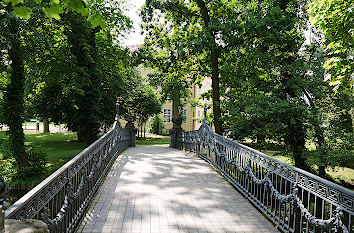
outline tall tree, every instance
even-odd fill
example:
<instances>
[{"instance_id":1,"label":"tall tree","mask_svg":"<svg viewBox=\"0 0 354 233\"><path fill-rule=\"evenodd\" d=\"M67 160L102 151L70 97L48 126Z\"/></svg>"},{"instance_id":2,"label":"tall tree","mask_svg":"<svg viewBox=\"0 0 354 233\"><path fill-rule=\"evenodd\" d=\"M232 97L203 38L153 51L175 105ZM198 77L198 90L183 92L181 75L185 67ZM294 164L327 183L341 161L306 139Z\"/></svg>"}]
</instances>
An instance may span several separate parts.
<instances>
[{"instance_id":1,"label":"tall tree","mask_svg":"<svg viewBox=\"0 0 354 233\"><path fill-rule=\"evenodd\" d=\"M66 33L72 54L76 57L76 63L79 67L78 76L82 79L81 83L83 92L79 95L76 96L77 111L75 113L72 117L74 119L72 123L69 127L74 129L77 132L79 141L83 141L90 144L96 140L98 135L100 126L98 117L98 105L100 78L96 63L97 59L96 55L97 53L95 39L96 41L96 34L101 28L92 28L89 22L82 16L73 12L68 12L63 17L63 19L68 28L67 28Z\"/></svg>"},{"instance_id":2,"label":"tall tree","mask_svg":"<svg viewBox=\"0 0 354 233\"><path fill-rule=\"evenodd\" d=\"M189 88L193 82L198 77L200 72L196 69L197 65L193 62L195 57L194 54L190 53L184 46L186 42L186 38L183 31L179 30L178 26L166 26L166 24L158 24L152 25L148 22L145 26L145 28L149 33L149 38L146 38L144 46L139 50L138 55L139 60L144 63L145 66L153 70L149 75L151 84L160 89L161 95L164 101L168 100L172 102L172 121L174 122L174 126L179 128L182 122L181 112L182 108L186 103L186 98L190 96ZM147 17L145 21L150 21Z\"/></svg>"},{"instance_id":3,"label":"tall tree","mask_svg":"<svg viewBox=\"0 0 354 233\"><path fill-rule=\"evenodd\" d=\"M253 135L259 139L269 138L284 143L293 156L297 167L309 170L304 158L306 135L308 127L308 107L301 90L305 84L303 77L304 60L298 55L304 40L300 29L304 26L303 19L299 18L301 8L296 1L289 0L280 2L271 0L255 3L244 3L244 14L235 15L238 22L233 28L234 32L223 36L224 41L234 46L229 56L225 56L226 62L222 69L225 86L225 91L227 95L228 124L233 138L242 138ZM240 37L236 41L233 35Z\"/></svg>"},{"instance_id":4,"label":"tall tree","mask_svg":"<svg viewBox=\"0 0 354 233\"><path fill-rule=\"evenodd\" d=\"M175 27L176 29L181 30L184 35L184 49L195 55L194 63L199 63L198 68L200 73L203 73L204 77L212 77L212 91L213 113L215 132L222 135L222 124L220 100L220 76L219 72L221 56L224 48L220 36L225 29L225 23L228 19L228 10L231 5L223 1L206 1L202 0L188 1L165 1L153 0L148 2L149 3L143 11L143 13L149 12L152 17L145 19L152 19L155 24L159 24L159 20L165 18L167 26ZM153 23L150 23L148 29L153 28Z\"/></svg>"},{"instance_id":5,"label":"tall tree","mask_svg":"<svg viewBox=\"0 0 354 233\"><path fill-rule=\"evenodd\" d=\"M210 21L210 14L205 1L201 0L195 0L200 9L200 13L202 17L206 31L208 31L210 35L206 38L209 38L210 52L211 73L212 85L212 93L214 124L215 128L215 132L221 135L223 133L221 117L220 94L219 66L219 60L220 50L216 40L216 32L213 28Z\"/></svg>"},{"instance_id":6,"label":"tall tree","mask_svg":"<svg viewBox=\"0 0 354 233\"><path fill-rule=\"evenodd\" d=\"M22 26L21 21L18 17L12 15L7 12L11 11L11 6L8 4L6 14L7 22L6 35L8 43L8 60L10 64L11 70L8 83L5 94L5 121L9 128L9 137L11 150L16 161L18 168L25 168L29 166L29 164L24 143L24 135L22 127L24 120L24 86L25 78L23 54L23 49L21 45L21 38L20 31Z\"/></svg>"}]
</instances>

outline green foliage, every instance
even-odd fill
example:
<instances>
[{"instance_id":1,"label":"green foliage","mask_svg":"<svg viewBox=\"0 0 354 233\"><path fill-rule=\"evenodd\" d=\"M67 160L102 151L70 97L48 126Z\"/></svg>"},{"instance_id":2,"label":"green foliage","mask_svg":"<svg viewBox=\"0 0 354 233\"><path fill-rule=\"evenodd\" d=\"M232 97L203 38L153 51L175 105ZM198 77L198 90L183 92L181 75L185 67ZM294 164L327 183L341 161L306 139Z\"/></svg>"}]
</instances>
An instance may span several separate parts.
<instances>
[{"instance_id":1,"label":"green foliage","mask_svg":"<svg viewBox=\"0 0 354 233\"><path fill-rule=\"evenodd\" d=\"M30 8L26 7L14 7L13 14L18 17L21 17L25 19L29 19L31 17L32 11Z\"/></svg>"},{"instance_id":2,"label":"green foliage","mask_svg":"<svg viewBox=\"0 0 354 233\"><path fill-rule=\"evenodd\" d=\"M306 133L309 128L309 111L302 92L307 85L306 77L305 62L303 57L299 56L301 46L304 40L300 30L304 24L303 19L299 18L301 8L296 1L287 1L283 2L273 1L256 2L246 3L242 6L243 14L236 14L237 24L228 26L235 32L223 35L225 42L232 49L229 55L224 55L226 61L221 68L221 78L224 85L223 89L226 94L225 109L228 113L225 117L226 127L230 136L236 139L242 139L247 137L256 138L262 143L266 140L272 140L285 145L287 150L292 152L296 166L309 170L303 159L305 149ZM240 38L235 40L234 34Z\"/></svg>"},{"instance_id":3,"label":"green foliage","mask_svg":"<svg viewBox=\"0 0 354 233\"><path fill-rule=\"evenodd\" d=\"M96 41L95 36L105 25L108 35L113 25L117 25L113 34L117 35L123 30L129 28L129 19L122 14L120 2L111 3L107 1L96 2L91 5L87 1L84 8L82 1L37 1L9 1L0 3L1 10L0 15L0 49L1 104L2 121L10 126L10 142L18 167L30 166L24 145L24 139L22 124L25 118L48 118L57 123L65 123L71 129L79 132L80 139L90 143L96 139L100 123L110 118L109 126L115 117L108 114L101 118L98 105L107 103L104 99L110 99L110 103L114 103L119 92L115 91L111 96L100 94L102 80L97 66L101 65L97 56ZM70 24L61 17L69 15L67 6L76 12L76 20L72 20ZM92 23L101 25L92 29ZM13 10L19 18L9 13ZM46 16L57 19L51 21ZM112 43L106 46L113 47ZM105 20L111 20L104 24ZM108 84L111 89L112 83ZM114 111L114 106L110 112ZM101 67L102 70L107 67Z\"/></svg>"},{"instance_id":4,"label":"green foliage","mask_svg":"<svg viewBox=\"0 0 354 233\"><path fill-rule=\"evenodd\" d=\"M31 176L37 176L46 172L47 156L47 154L37 148L31 147L26 148L26 153L28 158L29 166L25 167L17 167L15 177L22 178L22 179Z\"/></svg>"},{"instance_id":5,"label":"green foliage","mask_svg":"<svg viewBox=\"0 0 354 233\"><path fill-rule=\"evenodd\" d=\"M9 138L12 155L15 159L18 167L25 167L29 166L24 144L24 135L22 127L24 120L24 85L25 79L23 46L22 48L20 37L20 29L22 25L20 20L16 17L2 12L1 16L4 20L3 30L1 30L1 37L6 41L5 46L7 50L8 60L12 62L4 67L6 72L8 73L8 79L4 95L4 121L9 127Z\"/></svg>"},{"instance_id":6,"label":"green foliage","mask_svg":"<svg viewBox=\"0 0 354 233\"><path fill-rule=\"evenodd\" d=\"M94 28L98 26L105 28L104 16L108 13L101 10L109 5L117 5L120 3L117 1L113 4L108 1L98 1L90 0L86 1L80 0L49 0L51 1L34 0L37 9L41 9L50 19L60 20L61 16L60 15L64 13L64 8L69 9L74 12L78 13L87 18ZM31 17L32 11L31 7L22 6L28 4L32 4L32 1L28 0L5 0L5 3L13 6L12 12L15 16L20 17L27 20Z\"/></svg>"},{"instance_id":7,"label":"green foliage","mask_svg":"<svg viewBox=\"0 0 354 233\"><path fill-rule=\"evenodd\" d=\"M84 141L90 144L97 140L100 126L97 115L98 115L98 109L99 89L100 79L97 67L97 62L95 38L96 30L91 28L88 22L80 14L69 12L64 15L64 21L67 27L66 34L68 38L69 47L74 57L75 57L78 68L78 76L81 80L80 84L81 84L82 93L75 96L75 104L77 109L71 117L72 118L68 126L72 129L77 132L80 141Z\"/></svg>"},{"instance_id":8,"label":"green foliage","mask_svg":"<svg viewBox=\"0 0 354 233\"><path fill-rule=\"evenodd\" d=\"M0 141L1 142L0 145L0 155L1 153L0 159L10 159L12 156L10 144L8 140L3 140L5 141Z\"/></svg>"},{"instance_id":9,"label":"green foliage","mask_svg":"<svg viewBox=\"0 0 354 233\"><path fill-rule=\"evenodd\" d=\"M12 158L8 159L0 159L0 172L3 177L4 177L6 182L11 182L12 178L14 178L16 175L16 171L15 160Z\"/></svg>"},{"instance_id":10,"label":"green foliage","mask_svg":"<svg viewBox=\"0 0 354 233\"><path fill-rule=\"evenodd\" d=\"M26 154L29 164L28 166L22 167L16 166L15 159L11 156L11 152L6 145L6 140L0 146L3 157L0 161L1 161L0 166L0 171L3 176L9 181L13 181L17 179L24 179L33 176L37 176L46 173L47 155L45 152L37 148L29 147L26 148Z\"/></svg>"},{"instance_id":11,"label":"green foliage","mask_svg":"<svg viewBox=\"0 0 354 233\"><path fill-rule=\"evenodd\" d=\"M326 77L330 81L330 85L334 87L335 90L339 90L353 95L354 81L353 77L354 67L353 49L354 41L354 19L353 2L344 0L317 0L309 2L309 11L311 23L316 27L323 32L325 36L326 50L328 58L323 65L326 70L328 70Z\"/></svg>"},{"instance_id":12,"label":"green foliage","mask_svg":"<svg viewBox=\"0 0 354 233\"><path fill-rule=\"evenodd\" d=\"M162 117L159 115L155 115L155 117L154 115L150 121L150 123L151 133L156 134L161 134L162 132L165 128Z\"/></svg>"},{"instance_id":13,"label":"green foliage","mask_svg":"<svg viewBox=\"0 0 354 233\"><path fill-rule=\"evenodd\" d=\"M143 18L145 23L144 28L149 39L145 41L145 45L152 48L147 53L150 57L148 64L153 63L155 73L151 75L155 78L162 76L162 80L158 82L162 89L162 93L166 93L167 97L174 100L175 107L173 107L173 118L180 118L180 113L184 100L190 94L186 90L190 87L191 83L199 84L206 77L212 78L212 96L214 125L217 133L222 134L220 99L219 71L221 59L221 55L223 51L223 42L220 37L229 22L229 11L237 5L236 0L231 4L224 1L195 0L193 1L169 1L151 0L145 7L142 12Z\"/></svg>"},{"instance_id":14,"label":"green foliage","mask_svg":"<svg viewBox=\"0 0 354 233\"><path fill-rule=\"evenodd\" d=\"M4 148L0 152L0 174L6 178L11 185L22 184L37 184L43 180L79 153L86 147L85 143L81 143L77 142L77 135L72 133L67 133L33 134L26 134L26 147L30 154L39 152L41 155L46 154L47 162L43 171L38 174L20 178L17 174L16 164L13 157L6 158L2 158L5 149L8 142L8 135L4 132L0 132L0 148ZM34 162L43 165L40 155L38 154L34 156L37 158Z\"/></svg>"},{"instance_id":15,"label":"green foliage","mask_svg":"<svg viewBox=\"0 0 354 233\"><path fill-rule=\"evenodd\" d=\"M57 4L55 4L46 9L44 11L49 18L53 18L57 20L60 20L60 14L64 13L63 7Z\"/></svg>"}]
</instances>

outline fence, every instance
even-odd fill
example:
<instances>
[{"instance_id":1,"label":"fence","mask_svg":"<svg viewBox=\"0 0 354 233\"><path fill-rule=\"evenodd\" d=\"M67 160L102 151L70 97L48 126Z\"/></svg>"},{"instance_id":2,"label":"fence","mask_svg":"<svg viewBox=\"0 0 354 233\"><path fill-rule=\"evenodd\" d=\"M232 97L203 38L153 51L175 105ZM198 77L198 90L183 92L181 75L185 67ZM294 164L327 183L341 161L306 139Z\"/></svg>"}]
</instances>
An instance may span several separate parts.
<instances>
[{"instance_id":1,"label":"fence","mask_svg":"<svg viewBox=\"0 0 354 233\"><path fill-rule=\"evenodd\" d=\"M320 232L340 232L347 233L353 231L354 209L354 192L290 165L281 162L253 149L212 132L205 119L198 131L183 132L177 135L177 148L196 153L202 158L211 164L239 191L253 204L276 225L278 229L284 232L311 232L315 233Z\"/></svg>"},{"instance_id":2,"label":"fence","mask_svg":"<svg viewBox=\"0 0 354 233\"><path fill-rule=\"evenodd\" d=\"M52 232L74 232L74 231L100 184L117 155L131 145L133 133L127 129L123 128L116 122L112 130L107 133L63 166L11 206L6 212L6 218L17 219L40 219L47 223Z\"/></svg>"}]
</instances>

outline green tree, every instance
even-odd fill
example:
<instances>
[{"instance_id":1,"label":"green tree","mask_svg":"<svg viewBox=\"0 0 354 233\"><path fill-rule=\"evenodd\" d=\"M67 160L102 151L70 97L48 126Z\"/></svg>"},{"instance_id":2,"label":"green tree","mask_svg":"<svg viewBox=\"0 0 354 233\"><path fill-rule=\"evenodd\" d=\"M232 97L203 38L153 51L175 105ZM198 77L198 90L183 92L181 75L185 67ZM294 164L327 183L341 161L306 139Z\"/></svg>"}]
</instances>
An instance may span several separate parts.
<instances>
[{"instance_id":1,"label":"green tree","mask_svg":"<svg viewBox=\"0 0 354 233\"><path fill-rule=\"evenodd\" d=\"M116 29L126 28L125 23L117 24L117 21L125 22L130 21L122 15L119 9L114 10L116 3L108 4L107 1L99 3L93 2L84 4L80 1L53 2L31 1L14 1L9 0L0 3L1 11L0 16L2 20L0 26L1 27L0 34L2 46L1 55L1 76L3 81L3 98L4 102L3 115L7 118L3 120L9 125L9 129L11 146L18 167L24 168L29 165L26 155L24 144L24 136L22 128L22 124L24 119L24 99L25 87L29 90L34 87L33 93L40 92L45 85L44 74L48 74L49 69L44 66L38 66L38 62L45 63L42 61L52 61L59 58L59 56L54 59L50 54L51 48L46 47L46 49L35 52L31 51L31 45L35 48L40 48L36 44L44 45L49 37L43 36L36 37L36 33L41 30L42 36L46 33L50 34L48 28L55 21L43 20L44 13L51 18L58 20L60 19L60 14L64 13L64 7L68 7L86 17L90 22L90 27L107 26L117 25ZM64 97L71 97L83 90L76 85L72 86L61 83L58 85L67 91ZM72 77L83 71L76 66L71 65ZM68 107L65 108L67 109L73 106L71 99L66 98ZM103 16L109 18L110 22L106 25L103 21ZM43 115L44 118L48 117L47 111L43 111L38 115ZM86 141L92 141L96 137L89 135ZM55 115L68 118L71 118L63 115L62 111ZM57 34L54 37L64 38L63 34ZM30 81L25 80L27 75L32 76ZM60 65L54 69L60 70L62 64L56 61ZM28 91L29 95L26 101L31 99L31 91ZM73 56L69 55L61 60L70 57L73 62ZM66 46L58 46L62 49L61 51L65 50ZM37 39L37 41L29 39L30 37ZM34 85L25 86L29 83L36 84ZM53 43L55 49L58 43ZM72 95L69 90L75 90ZM55 30L62 33L62 30ZM75 2L80 3L75 5Z\"/></svg>"},{"instance_id":2,"label":"green tree","mask_svg":"<svg viewBox=\"0 0 354 233\"><path fill-rule=\"evenodd\" d=\"M327 71L326 78L330 80L330 85L334 86L334 90L340 90L353 95L354 81L353 70L354 64L354 60L353 56L354 52L353 48L354 44L354 20L353 3L352 1L338 0L316 0L309 3L308 11L310 15L310 22L322 32L323 32L325 37L327 58L324 63L324 67Z\"/></svg>"},{"instance_id":3,"label":"green tree","mask_svg":"<svg viewBox=\"0 0 354 233\"><path fill-rule=\"evenodd\" d=\"M201 0L187 1L163 1L154 0L149 1L143 13L148 12L150 16L145 18L151 22L147 27L150 31L155 26L152 24L159 24L161 19L165 17L166 27L170 26L176 30L180 30L183 37L183 50L194 55L194 63L199 63L198 65L186 68L193 71L196 66L198 71L205 77L211 77L212 81L212 95L214 124L216 133L222 134L222 124L220 100L220 73L219 69L223 62L222 57L227 50L222 39L223 34L227 29L233 18L229 17L231 12L235 10L237 11L238 1L205 1Z\"/></svg>"},{"instance_id":4,"label":"green tree","mask_svg":"<svg viewBox=\"0 0 354 233\"><path fill-rule=\"evenodd\" d=\"M81 88L83 92L75 97L77 108L74 115L71 116L73 119L68 127L74 129L77 133L79 141L83 141L89 144L93 143L97 138L100 126L98 117L98 106L99 92L100 78L97 66L96 33L101 29L97 28L92 28L89 22L82 16L73 12L69 12L62 16L66 26L67 26L66 33L68 40L70 50L76 59L76 63L79 69L78 71L78 75L81 80Z\"/></svg>"},{"instance_id":5,"label":"green tree","mask_svg":"<svg viewBox=\"0 0 354 233\"><path fill-rule=\"evenodd\" d=\"M296 1L270 1L255 3L246 3L243 7L245 14L235 15L239 23L232 27L234 32L223 36L225 43L233 47L222 68L222 75L225 91L227 95L226 108L229 113L226 117L230 135L237 139L252 136L262 141L269 139L284 143L293 156L296 166L303 169L310 170L304 159L306 136L309 118L307 104L302 92L305 83L303 74L304 60L298 55L304 40L302 35L303 19L299 18L301 8ZM239 38L233 38L235 33Z\"/></svg>"},{"instance_id":6,"label":"green tree","mask_svg":"<svg viewBox=\"0 0 354 233\"><path fill-rule=\"evenodd\" d=\"M5 107L4 111L5 115L5 122L9 127L9 135L10 147L17 164L18 168L25 168L29 166L29 164L24 143L24 135L22 127L24 120L24 84L25 78L23 54L23 49L21 43L20 29L22 23L20 19L5 12L2 16L6 21L5 31L6 29L6 35L3 35L6 39L8 43L8 60L10 63L10 73L8 83L5 94ZM7 6L7 11L11 10L11 6Z\"/></svg>"},{"instance_id":7,"label":"green tree","mask_svg":"<svg viewBox=\"0 0 354 233\"><path fill-rule=\"evenodd\" d=\"M196 66L193 61L194 59L194 55L187 52L184 48L185 40L183 32L179 31L177 27L173 28L167 28L163 25L153 25L147 24L148 29L150 36L146 38L145 43L138 53L138 60L142 61L146 67L152 69L152 71L149 75L149 80L153 87L159 88L163 101L167 100L172 102L172 121L179 127L182 121L181 110L190 94L189 89L191 87L191 83L197 78L199 72L191 71Z\"/></svg>"}]
</instances>

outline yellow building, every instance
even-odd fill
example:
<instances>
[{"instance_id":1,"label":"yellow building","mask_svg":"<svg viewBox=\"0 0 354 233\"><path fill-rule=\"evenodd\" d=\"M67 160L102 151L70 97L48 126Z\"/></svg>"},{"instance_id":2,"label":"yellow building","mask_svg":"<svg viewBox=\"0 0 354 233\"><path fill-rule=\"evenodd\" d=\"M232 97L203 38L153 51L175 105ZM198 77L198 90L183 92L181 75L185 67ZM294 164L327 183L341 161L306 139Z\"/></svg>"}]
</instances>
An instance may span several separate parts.
<instances>
[{"instance_id":1,"label":"yellow building","mask_svg":"<svg viewBox=\"0 0 354 233\"><path fill-rule=\"evenodd\" d=\"M192 107L190 103L192 101L187 101L187 104L184 106L182 114L183 114L185 119L182 123L182 128L186 131L190 131L198 129L201 125L201 121L203 117L203 108L199 107ZM164 120L164 125L167 130L171 129L173 125L172 120L172 102L167 102L163 105L162 112L162 116ZM201 88L196 85L192 85L191 95L190 100L197 98L202 94L210 90L211 88L211 80L209 79L205 79L202 83Z\"/></svg>"}]
</instances>

